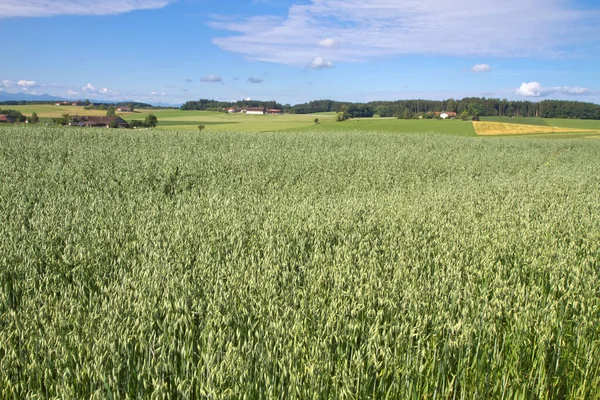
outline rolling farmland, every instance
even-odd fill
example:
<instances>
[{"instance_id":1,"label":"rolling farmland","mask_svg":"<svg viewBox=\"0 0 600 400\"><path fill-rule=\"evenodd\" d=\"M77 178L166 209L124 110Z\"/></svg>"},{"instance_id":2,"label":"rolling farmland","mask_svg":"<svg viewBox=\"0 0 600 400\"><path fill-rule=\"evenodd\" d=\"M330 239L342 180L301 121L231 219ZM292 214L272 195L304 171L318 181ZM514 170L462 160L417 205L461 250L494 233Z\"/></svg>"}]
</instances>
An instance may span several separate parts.
<instances>
[{"instance_id":1,"label":"rolling farmland","mask_svg":"<svg viewBox=\"0 0 600 400\"><path fill-rule=\"evenodd\" d=\"M453 136L357 132L215 133L12 127L0 128L0 348L0 391L4 397L95 397L354 398L595 398L600 391L600 276L600 166L598 141L497 138L493 140Z\"/></svg>"}]
</instances>

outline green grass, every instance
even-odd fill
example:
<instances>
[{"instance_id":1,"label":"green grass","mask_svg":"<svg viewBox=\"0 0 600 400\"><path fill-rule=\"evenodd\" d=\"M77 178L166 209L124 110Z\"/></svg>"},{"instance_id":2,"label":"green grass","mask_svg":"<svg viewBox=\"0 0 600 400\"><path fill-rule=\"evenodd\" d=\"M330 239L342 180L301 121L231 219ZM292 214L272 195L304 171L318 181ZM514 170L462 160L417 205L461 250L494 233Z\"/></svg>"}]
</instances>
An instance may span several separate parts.
<instances>
[{"instance_id":1,"label":"green grass","mask_svg":"<svg viewBox=\"0 0 600 400\"><path fill-rule=\"evenodd\" d=\"M159 120L158 130L179 131L196 131L198 125L205 125L206 130L216 132L238 131L251 132L270 132L296 130L330 132L369 131L403 133L435 133L468 136L476 136L470 122L457 121L425 120L400 120L392 118L369 118L353 119L343 122L335 122L335 113L320 113L300 115L295 114L281 115L258 115L230 114L219 112L195 111L139 109L132 113L125 113L117 114L129 121L134 120L143 120L150 114L155 115ZM49 122L50 118L59 117L64 113L83 115L105 115L105 111L87 111L82 107L43 105L37 106L10 106L28 115L35 110L44 122ZM315 118L319 118L319 125L314 123Z\"/></svg>"},{"instance_id":2,"label":"green grass","mask_svg":"<svg viewBox=\"0 0 600 400\"><path fill-rule=\"evenodd\" d=\"M600 130L600 120L589 120L567 119L559 119L556 118L552 119L544 119L544 120L548 126L553 126L569 128L590 129Z\"/></svg>"},{"instance_id":3,"label":"green grass","mask_svg":"<svg viewBox=\"0 0 600 400\"><path fill-rule=\"evenodd\" d=\"M88 129L0 126L0 392L3 398L467 398L597 398L600 391L600 274L600 141L549 140L542 138L487 138L357 131L303 131L250 133Z\"/></svg>"},{"instance_id":4,"label":"green grass","mask_svg":"<svg viewBox=\"0 0 600 400\"><path fill-rule=\"evenodd\" d=\"M197 130L197 125L205 125L206 129L213 131L219 131L223 132L232 130L261 132L285 130L286 129L297 129L314 125L314 121L315 115L258 115L230 114L218 112L194 111L166 110L139 110L139 113L130 115L127 119L143 119L150 113L154 114L159 119L159 124L158 129L173 130ZM317 118L324 120L333 120L334 116L321 115Z\"/></svg>"},{"instance_id":5,"label":"green grass","mask_svg":"<svg viewBox=\"0 0 600 400\"><path fill-rule=\"evenodd\" d=\"M481 121L497 122L506 123L520 124L542 126L547 126L547 119L532 117L481 117Z\"/></svg>"},{"instance_id":6,"label":"green grass","mask_svg":"<svg viewBox=\"0 0 600 400\"><path fill-rule=\"evenodd\" d=\"M0 108L5 109L12 109L20 111L24 115L29 116L34 112L36 112L40 118L49 120L52 118L59 118L64 114L98 116L106 115L106 111L98 110L85 110L84 107L74 106L66 105L68 106L57 106L53 104L38 104L34 105L2 105Z\"/></svg>"},{"instance_id":7,"label":"green grass","mask_svg":"<svg viewBox=\"0 0 600 400\"><path fill-rule=\"evenodd\" d=\"M316 126L311 126L303 129L306 131L327 132L378 132L401 133L427 133L446 134L462 136L476 136L471 122L459 120L406 120L391 118L361 118L359 119L352 119L342 122L337 122L334 120L329 120L324 123L320 123Z\"/></svg>"}]
</instances>

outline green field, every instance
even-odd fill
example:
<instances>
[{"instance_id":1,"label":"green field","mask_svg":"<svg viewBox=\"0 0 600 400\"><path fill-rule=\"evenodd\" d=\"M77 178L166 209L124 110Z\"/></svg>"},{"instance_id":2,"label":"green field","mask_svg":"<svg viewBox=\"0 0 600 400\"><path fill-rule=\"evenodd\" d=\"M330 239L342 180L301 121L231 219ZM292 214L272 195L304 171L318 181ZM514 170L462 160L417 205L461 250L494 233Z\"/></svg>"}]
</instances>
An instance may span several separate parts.
<instances>
[{"instance_id":1,"label":"green field","mask_svg":"<svg viewBox=\"0 0 600 400\"><path fill-rule=\"evenodd\" d=\"M201 111L182 111L178 109L139 109L131 113L117 113L126 120L143 120L151 113L158 118L159 124L156 129L166 131L198 131L198 125L203 125L208 132L227 132L231 131L244 132L310 131L326 133L337 132L354 132L433 133L466 136L477 136L470 121L452 120L404 120L392 118L359 118L341 122L335 122L335 113L268 115L226 114L228 113ZM545 126L554 126L579 129L600 129L600 121L512 117L482 117L482 121ZM4 106L4 108L17 109L27 116L36 111L45 124L65 113L72 115L105 115L106 111L96 110L86 110L82 107L46 105ZM571 133L567 134L537 134L543 136L558 138L595 138L597 135ZM315 118L319 118L319 124L314 123Z\"/></svg>"},{"instance_id":2,"label":"green field","mask_svg":"<svg viewBox=\"0 0 600 400\"><path fill-rule=\"evenodd\" d=\"M583 129L591 129L600 130L600 120L589 120L567 119L544 119L544 120L548 126L552 126Z\"/></svg>"},{"instance_id":3,"label":"green field","mask_svg":"<svg viewBox=\"0 0 600 400\"><path fill-rule=\"evenodd\" d=\"M541 126L546 126L548 125L547 121L553 121L553 119L547 119L532 117L481 117L480 121L499 122L503 123L520 124L532 125Z\"/></svg>"},{"instance_id":4,"label":"green field","mask_svg":"<svg viewBox=\"0 0 600 400\"><path fill-rule=\"evenodd\" d=\"M84 107L74 106L57 106L53 104L37 104L33 105L1 105L0 108L5 109L11 109L20 111L24 115L29 116L35 111L42 120L47 120L60 117L64 114L77 115L100 116L106 115L106 111L98 110L85 110Z\"/></svg>"},{"instance_id":5,"label":"green field","mask_svg":"<svg viewBox=\"0 0 600 400\"><path fill-rule=\"evenodd\" d=\"M346 132L327 131L325 122L311 130L252 133L182 131L83 129L55 127L0 126L0 391L3 398L367 398L596 399L600 390L600 156L600 141L462 137L455 135L386 133L384 125L406 121L382 120L377 132L358 131L370 123L363 120L337 124L354 127ZM463 122L435 121L444 126L460 126Z\"/></svg>"}]
</instances>

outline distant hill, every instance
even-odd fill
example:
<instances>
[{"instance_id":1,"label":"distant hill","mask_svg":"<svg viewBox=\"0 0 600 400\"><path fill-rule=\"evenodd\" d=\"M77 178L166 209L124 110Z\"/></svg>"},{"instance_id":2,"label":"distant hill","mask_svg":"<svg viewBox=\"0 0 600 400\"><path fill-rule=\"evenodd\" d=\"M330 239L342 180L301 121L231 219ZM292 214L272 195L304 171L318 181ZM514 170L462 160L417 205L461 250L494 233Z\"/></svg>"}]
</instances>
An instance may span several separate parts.
<instances>
[{"instance_id":1,"label":"distant hill","mask_svg":"<svg viewBox=\"0 0 600 400\"><path fill-rule=\"evenodd\" d=\"M0 91L0 103L10 101L46 102L67 101L72 102L70 101L85 100L82 98L70 98L58 97L46 94L38 95L34 95L20 92L18 93L9 93ZM132 100L113 100L89 99L93 104L134 104L138 107L141 107L147 104ZM182 104L155 103L151 106L160 107L174 107L179 108Z\"/></svg>"},{"instance_id":2,"label":"distant hill","mask_svg":"<svg viewBox=\"0 0 600 400\"><path fill-rule=\"evenodd\" d=\"M0 102L7 101L62 101L67 99L61 97L57 97L46 94L39 95L35 95L24 93L14 93L0 92Z\"/></svg>"}]
</instances>

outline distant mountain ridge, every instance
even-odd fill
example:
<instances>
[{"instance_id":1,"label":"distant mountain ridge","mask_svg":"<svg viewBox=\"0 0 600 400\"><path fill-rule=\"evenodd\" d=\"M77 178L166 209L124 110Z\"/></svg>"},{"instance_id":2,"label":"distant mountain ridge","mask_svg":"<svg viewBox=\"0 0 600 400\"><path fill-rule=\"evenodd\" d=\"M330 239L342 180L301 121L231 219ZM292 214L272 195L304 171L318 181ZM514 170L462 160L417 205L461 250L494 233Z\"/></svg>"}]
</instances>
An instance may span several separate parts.
<instances>
[{"instance_id":1,"label":"distant mountain ridge","mask_svg":"<svg viewBox=\"0 0 600 400\"><path fill-rule=\"evenodd\" d=\"M0 102L11 101L37 101L44 102L67 101L71 102L79 100L85 100L85 98L71 98L71 99L44 94L40 95L34 95L20 92L18 93L11 93L0 91ZM88 99L93 103L100 103L111 104L120 103L118 104L127 103L139 103L139 101L129 100L114 100ZM153 106L164 107L180 107L182 104L154 103Z\"/></svg>"},{"instance_id":2,"label":"distant mountain ridge","mask_svg":"<svg viewBox=\"0 0 600 400\"><path fill-rule=\"evenodd\" d=\"M0 102L7 101L63 101L68 99L60 97L53 96L46 94L39 95L35 95L24 93L16 93L0 92Z\"/></svg>"}]
</instances>

